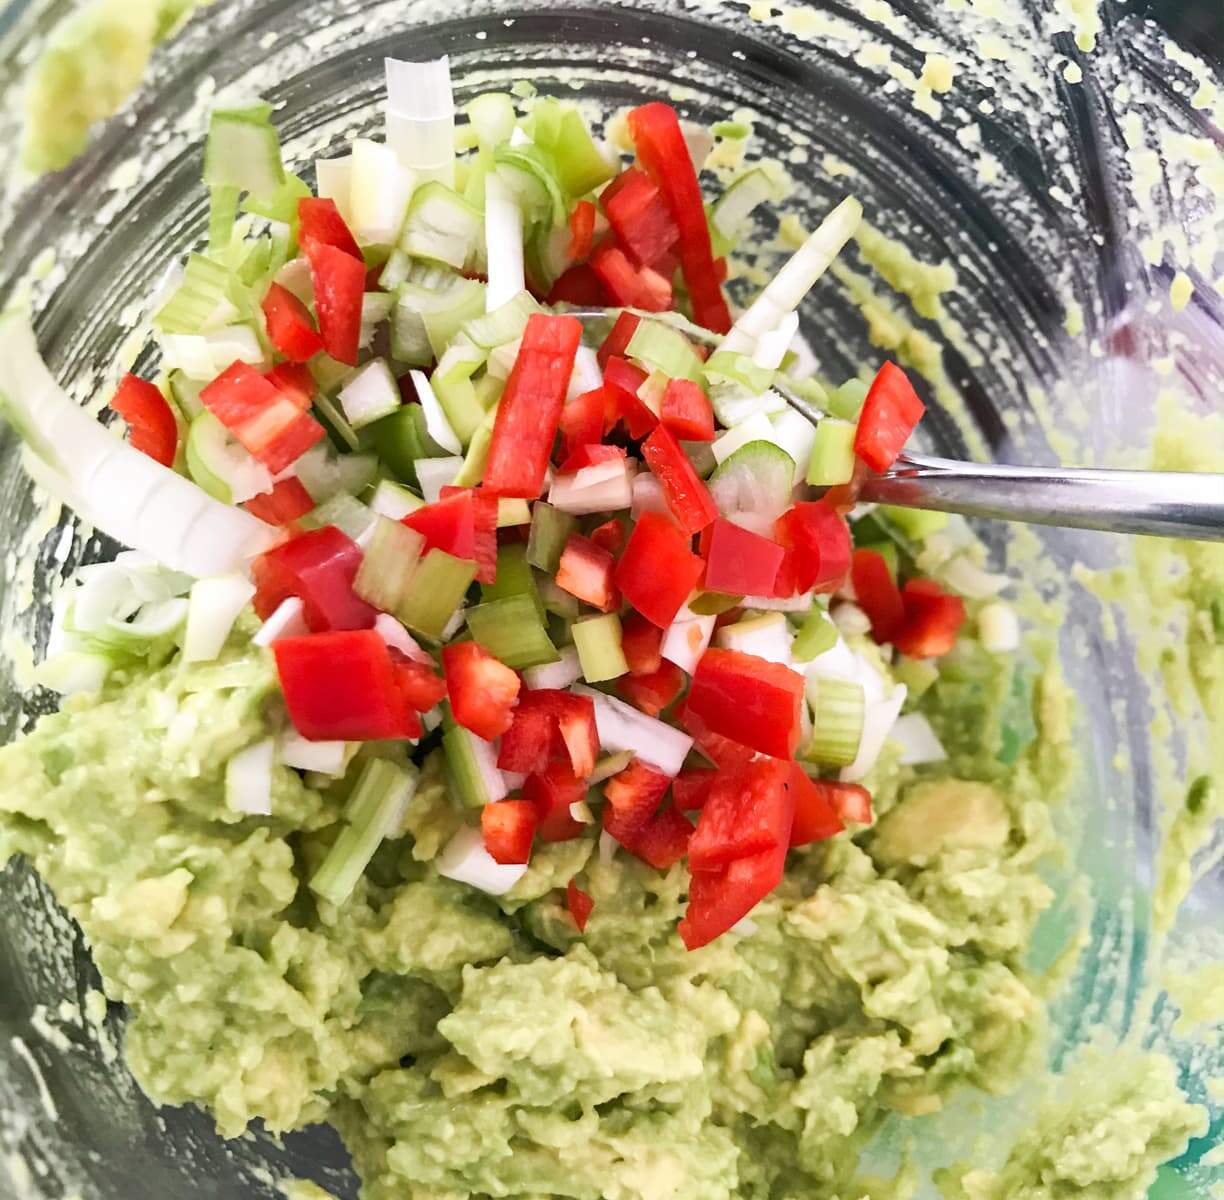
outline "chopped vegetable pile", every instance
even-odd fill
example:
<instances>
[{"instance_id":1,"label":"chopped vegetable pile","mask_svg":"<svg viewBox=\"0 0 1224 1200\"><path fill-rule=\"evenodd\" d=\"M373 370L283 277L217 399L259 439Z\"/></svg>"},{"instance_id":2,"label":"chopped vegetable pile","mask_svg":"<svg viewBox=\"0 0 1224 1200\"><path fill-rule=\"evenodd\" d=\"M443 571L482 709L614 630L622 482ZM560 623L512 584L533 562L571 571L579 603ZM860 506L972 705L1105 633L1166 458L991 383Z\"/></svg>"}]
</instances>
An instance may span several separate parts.
<instances>
[{"instance_id":1,"label":"chopped vegetable pile","mask_svg":"<svg viewBox=\"0 0 1224 1200\"><path fill-rule=\"evenodd\" d=\"M128 426L129 446L117 442L57 390L21 318L5 317L0 387L36 478L133 551L86 571L63 610L41 681L65 693L97 688L123 656L180 654L190 663L216 659L248 604L264 623L254 639L274 656L288 722L282 737L242 750L226 771L231 806L250 815L270 814L272 765L356 778L340 835L310 883L319 897L341 906L411 799L414 779L392 760L357 754L361 742L416 742L415 759L444 755L454 796L471 818L438 859L440 873L500 895L527 872L535 845L601 835L605 855L619 848L663 872L685 861L692 878L679 934L692 950L731 930L781 881L788 851L872 822L866 778L891 736L916 763L944 756L925 717L901 714L908 691L928 688L965 622L968 597L988 651L1014 651L1020 632L992 577L961 555L938 582L917 572L915 549L940 526L929 514L855 510L862 480L892 466L925 410L903 371L887 362L873 381L830 389L799 371L797 307L856 229L861 209L851 198L837 207L747 309L736 315L724 289L728 254L755 209L778 195L770 173L751 168L708 206L698 179L707 144L661 102L628 113L633 162L617 161L571 103L493 93L471 100L456 126L447 62L389 63L386 143L357 139L347 155L316 163L317 192L285 169L269 105L214 111L204 163L211 204L207 242L171 280L152 320L164 370L158 384L127 375L110 405ZM566 900L580 931L593 916L592 900L575 879ZM787 406L786 388L828 414L815 427ZM857 649L868 633L884 657ZM565 310L615 309L607 319Z\"/></svg>"}]
</instances>

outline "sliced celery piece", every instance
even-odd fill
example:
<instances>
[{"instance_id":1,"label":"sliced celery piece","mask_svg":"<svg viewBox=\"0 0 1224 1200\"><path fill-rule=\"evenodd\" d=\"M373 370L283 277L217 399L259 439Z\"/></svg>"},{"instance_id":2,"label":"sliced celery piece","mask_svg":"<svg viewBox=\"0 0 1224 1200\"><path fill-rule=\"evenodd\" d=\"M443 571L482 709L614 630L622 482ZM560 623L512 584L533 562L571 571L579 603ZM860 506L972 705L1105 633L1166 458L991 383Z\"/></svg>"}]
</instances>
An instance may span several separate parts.
<instances>
[{"instance_id":1,"label":"sliced celery piece","mask_svg":"<svg viewBox=\"0 0 1224 1200\"><path fill-rule=\"evenodd\" d=\"M550 153L558 181L570 197L584 196L612 178L617 170L594 140L582 115L575 107L549 99L538 103L532 112L533 136L536 143Z\"/></svg>"},{"instance_id":2,"label":"sliced celery piece","mask_svg":"<svg viewBox=\"0 0 1224 1200\"><path fill-rule=\"evenodd\" d=\"M209 255L214 258L224 253L229 247L233 237L235 223L237 216L240 193L237 188L225 186L215 186L209 188L209 222L208 231Z\"/></svg>"},{"instance_id":3,"label":"sliced celery piece","mask_svg":"<svg viewBox=\"0 0 1224 1200\"><path fill-rule=\"evenodd\" d=\"M542 576L539 583L539 588L542 601L547 612L559 618L564 628L568 627L564 624L578 618L580 610L580 604L576 597L559 587L551 576Z\"/></svg>"},{"instance_id":4,"label":"sliced celery piece","mask_svg":"<svg viewBox=\"0 0 1224 1200\"><path fill-rule=\"evenodd\" d=\"M417 188L413 195L398 246L409 255L445 264L461 271L474 253L484 231L480 212L457 193L439 181L432 180Z\"/></svg>"},{"instance_id":5,"label":"sliced celery piece","mask_svg":"<svg viewBox=\"0 0 1224 1200\"><path fill-rule=\"evenodd\" d=\"M868 384L858 379L852 379L843 384L833 392L827 395L827 410L831 415L844 420L853 422L857 420L869 388Z\"/></svg>"},{"instance_id":6,"label":"sliced celery piece","mask_svg":"<svg viewBox=\"0 0 1224 1200\"><path fill-rule=\"evenodd\" d=\"M627 673L629 669L622 647L622 628L619 616L613 612L576 621L571 628L574 644L577 650L584 677L588 683L597 683L617 678Z\"/></svg>"},{"instance_id":7,"label":"sliced celery piece","mask_svg":"<svg viewBox=\"0 0 1224 1200\"><path fill-rule=\"evenodd\" d=\"M825 610L820 605L815 605L804 621L793 641L791 650L793 658L801 662L808 662L833 647L838 641L838 631Z\"/></svg>"},{"instance_id":8,"label":"sliced celery piece","mask_svg":"<svg viewBox=\"0 0 1224 1200\"><path fill-rule=\"evenodd\" d=\"M605 781L623 770L632 762L634 755L632 751L625 750L604 756L597 760L594 770L588 781L592 786Z\"/></svg>"},{"instance_id":9,"label":"sliced celery piece","mask_svg":"<svg viewBox=\"0 0 1224 1200\"><path fill-rule=\"evenodd\" d=\"M430 379L431 386L452 428L464 447L468 446L486 417L486 412L479 399L471 377L485 364L485 354L480 348L460 336L455 339L439 361Z\"/></svg>"},{"instance_id":10,"label":"sliced celery piece","mask_svg":"<svg viewBox=\"0 0 1224 1200\"><path fill-rule=\"evenodd\" d=\"M496 408L485 414L484 419L474 432L468 446L463 465L455 481L456 486L474 487L481 483L489 454L496 415Z\"/></svg>"},{"instance_id":11,"label":"sliced celery piece","mask_svg":"<svg viewBox=\"0 0 1224 1200\"><path fill-rule=\"evenodd\" d=\"M232 187L263 198L274 196L286 181L279 139L266 114L256 108L241 109L217 109L212 112L204 156L204 181L211 187Z\"/></svg>"},{"instance_id":12,"label":"sliced celery piece","mask_svg":"<svg viewBox=\"0 0 1224 1200\"><path fill-rule=\"evenodd\" d=\"M357 494L373 483L378 471L378 462L373 454L341 454L329 443L324 440L296 460L295 467L298 477L316 504L321 504L340 493Z\"/></svg>"},{"instance_id":13,"label":"sliced celery piece","mask_svg":"<svg viewBox=\"0 0 1224 1200\"><path fill-rule=\"evenodd\" d=\"M223 328L249 316L249 306L237 281L227 267L202 255L193 254L188 257L181 283L169 300L153 318L153 325L163 333L195 334Z\"/></svg>"},{"instance_id":14,"label":"sliced celery piece","mask_svg":"<svg viewBox=\"0 0 1224 1200\"><path fill-rule=\"evenodd\" d=\"M478 347L489 350L521 338L531 314L543 311L541 307L527 291L522 291L492 312L469 320L463 325L463 333Z\"/></svg>"},{"instance_id":15,"label":"sliced celery piece","mask_svg":"<svg viewBox=\"0 0 1224 1200\"><path fill-rule=\"evenodd\" d=\"M496 766L495 756L496 752L492 745L455 723L448 711L443 721L444 730L442 745L450 780L464 808L478 809L504 798L507 790L505 782Z\"/></svg>"},{"instance_id":16,"label":"sliced celery piece","mask_svg":"<svg viewBox=\"0 0 1224 1200\"><path fill-rule=\"evenodd\" d=\"M412 631L432 640L439 640L461 603L476 574L477 566L474 562L456 558L435 547L422 558L409 584L403 600L394 615Z\"/></svg>"},{"instance_id":17,"label":"sliced celery piece","mask_svg":"<svg viewBox=\"0 0 1224 1200\"><path fill-rule=\"evenodd\" d=\"M517 118L513 98L507 93L490 92L481 94L468 103L464 109L475 132L478 145L484 150L490 150L501 144L509 141L515 127Z\"/></svg>"},{"instance_id":18,"label":"sliced celery piece","mask_svg":"<svg viewBox=\"0 0 1224 1200\"><path fill-rule=\"evenodd\" d=\"M650 372L657 371L670 378L702 382L705 364L685 337L677 329L657 321L641 320L627 346L626 356L636 360Z\"/></svg>"},{"instance_id":19,"label":"sliced celery piece","mask_svg":"<svg viewBox=\"0 0 1224 1200\"><path fill-rule=\"evenodd\" d=\"M425 548L425 540L422 534L386 516L376 516L374 530L353 583L356 594L382 612L395 613L401 609L414 573Z\"/></svg>"},{"instance_id":20,"label":"sliced celery piece","mask_svg":"<svg viewBox=\"0 0 1224 1200\"><path fill-rule=\"evenodd\" d=\"M547 632L535 601L528 595L518 594L478 605L467 612L467 624L474 640L506 665L518 670L557 661L559 655Z\"/></svg>"},{"instance_id":21,"label":"sliced celery piece","mask_svg":"<svg viewBox=\"0 0 1224 1200\"><path fill-rule=\"evenodd\" d=\"M382 479L377 484L369 503L370 510L396 522L425 506L424 500L411 490L390 480Z\"/></svg>"},{"instance_id":22,"label":"sliced celery piece","mask_svg":"<svg viewBox=\"0 0 1224 1200\"><path fill-rule=\"evenodd\" d=\"M815 439L806 477L808 484L815 486L834 486L849 483L853 476L855 465L854 442L856 428L853 423L836 418L825 418L816 426Z\"/></svg>"},{"instance_id":23,"label":"sliced celery piece","mask_svg":"<svg viewBox=\"0 0 1224 1200\"><path fill-rule=\"evenodd\" d=\"M397 831L405 808L415 790L419 774L414 767L403 767L383 758L373 758L366 763L345 809L343 828L323 862L310 881L310 888L325 901L338 906L347 900L383 840Z\"/></svg>"},{"instance_id":24,"label":"sliced celery piece","mask_svg":"<svg viewBox=\"0 0 1224 1200\"><path fill-rule=\"evenodd\" d=\"M813 677L807 681L806 689L813 716L813 729L811 737L801 756L809 761L832 766L846 766L855 761L862 737L865 711L864 691L861 684L847 680Z\"/></svg>"},{"instance_id":25,"label":"sliced celery piece","mask_svg":"<svg viewBox=\"0 0 1224 1200\"><path fill-rule=\"evenodd\" d=\"M577 528L578 522L575 517L556 508L543 501L538 501L533 508L532 522L527 549L527 558L532 565L549 575L554 575L558 569L562 552L569 537Z\"/></svg>"},{"instance_id":26,"label":"sliced celery piece","mask_svg":"<svg viewBox=\"0 0 1224 1200\"><path fill-rule=\"evenodd\" d=\"M526 547L522 542L507 544L499 548L497 559L497 572L495 582L481 585L482 600L486 602L522 595L527 596L532 602L542 623L546 615L534 571L526 556Z\"/></svg>"},{"instance_id":27,"label":"sliced celery piece","mask_svg":"<svg viewBox=\"0 0 1224 1200\"><path fill-rule=\"evenodd\" d=\"M301 518L301 524L308 529L315 529L330 525L339 529L354 540L362 537L369 529L374 520L375 516L368 507L346 492L338 492Z\"/></svg>"}]
</instances>

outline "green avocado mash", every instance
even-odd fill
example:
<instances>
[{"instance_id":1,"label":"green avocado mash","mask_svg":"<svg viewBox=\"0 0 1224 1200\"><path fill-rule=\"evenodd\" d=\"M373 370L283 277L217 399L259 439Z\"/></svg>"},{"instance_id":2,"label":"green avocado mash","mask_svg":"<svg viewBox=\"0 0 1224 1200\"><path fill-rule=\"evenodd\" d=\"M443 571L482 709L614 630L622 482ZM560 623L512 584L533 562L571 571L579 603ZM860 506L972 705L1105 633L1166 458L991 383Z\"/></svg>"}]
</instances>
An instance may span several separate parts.
<instances>
[{"instance_id":1,"label":"green avocado mash","mask_svg":"<svg viewBox=\"0 0 1224 1200\"><path fill-rule=\"evenodd\" d=\"M244 626L220 662L117 671L100 696L72 699L23 740L0 751L0 858L25 853L87 932L110 999L128 1005L127 1058L138 1081L158 1103L202 1103L229 1137L259 1118L275 1131L331 1120L349 1143L369 1200L394 1197L561 1196L578 1198L859 1197L858 1158L887 1117L933 1113L962 1086L1004 1092L1030 1063L1043 1027L1043 1001L1023 962L1034 924L1053 894L1036 869L1055 845L1050 816L1069 757L1063 687L1052 671L1036 676L1029 718L1036 736L1007 768L996 755L1016 692L1010 660L983 655L967 678L950 671L920 702L934 722L972 721L980 734L972 751L950 737L951 761L919 770L882 762L872 782L881 817L875 830L793 853L783 886L752 915L753 929L688 954L674 932L688 882L683 866L664 875L623 854L603 862L593 837L543 848L515 889L498 900L439 876L430 862L463 818L449 796L439 754L429 755L401 837L386 841L350 900L338 909L316 899L303 884L336 835L346 784L315 791L294 771L277 767L272 819L245 817L226 808L223 763L282 724L270 655L252 649ZM1133 1088L1134 1108L1116 1114L1143 1163L1160 1161L1193 1130L1175 1089L1153 1068L1152 1088ZM1021 1161L996 1176L964 1175L963 1196L1057 1195L1000 1182L1042 1171ZM576 874L596 905L585 935L577 934L559 890Z\"/></svg>"}]
</instances>

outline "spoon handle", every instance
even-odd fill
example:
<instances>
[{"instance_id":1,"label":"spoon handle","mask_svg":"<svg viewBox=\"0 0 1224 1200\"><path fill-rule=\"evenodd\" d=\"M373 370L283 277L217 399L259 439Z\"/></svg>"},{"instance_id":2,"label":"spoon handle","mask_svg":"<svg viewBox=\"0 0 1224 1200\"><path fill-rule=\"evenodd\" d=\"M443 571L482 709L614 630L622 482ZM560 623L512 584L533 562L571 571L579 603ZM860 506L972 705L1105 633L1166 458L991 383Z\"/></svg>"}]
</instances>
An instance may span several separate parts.
<instances>
[{"instance_id":1,"label":"spoon handle","mask_svg":"<svg viewBox=\"0 0 1224 1200\"><path fill-rule=\"evenodd\" d=\"M1224 542L1224 475L1212 474L978 464L905 453L888 474L870 478L860 493L863 500L975 516L1054 526Z\"/></svg>"}]
</instances>

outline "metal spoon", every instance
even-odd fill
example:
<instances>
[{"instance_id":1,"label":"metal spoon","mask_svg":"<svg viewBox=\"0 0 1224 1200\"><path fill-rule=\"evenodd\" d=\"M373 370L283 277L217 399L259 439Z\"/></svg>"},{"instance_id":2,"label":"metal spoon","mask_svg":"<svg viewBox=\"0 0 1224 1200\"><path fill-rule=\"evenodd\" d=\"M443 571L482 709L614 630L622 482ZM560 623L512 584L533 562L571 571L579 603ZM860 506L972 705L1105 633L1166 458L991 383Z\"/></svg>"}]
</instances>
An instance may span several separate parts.
<instances>
[{"instance_id":1,"label":"metal spoon","mask_svg":"<svg viewBox=\"0 0 1224 1200\"><path fill-rule=\"evenodd\" d=\"M889 473L870 476L859 494L864 501L1034 524L1209 541L1224 541L1224 475L1218 474L979 464L915 454L903 453ZM772 385L791 407L815 424L824 414L786 387L784 376ZM581 320L614 320L621 310L599 309L572 312ZM713 335L686 321L669 320L706 343L717 342Z\"/></svg>"}]
</instances>

